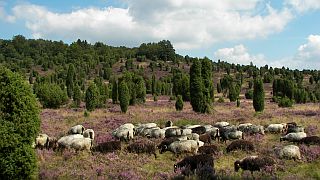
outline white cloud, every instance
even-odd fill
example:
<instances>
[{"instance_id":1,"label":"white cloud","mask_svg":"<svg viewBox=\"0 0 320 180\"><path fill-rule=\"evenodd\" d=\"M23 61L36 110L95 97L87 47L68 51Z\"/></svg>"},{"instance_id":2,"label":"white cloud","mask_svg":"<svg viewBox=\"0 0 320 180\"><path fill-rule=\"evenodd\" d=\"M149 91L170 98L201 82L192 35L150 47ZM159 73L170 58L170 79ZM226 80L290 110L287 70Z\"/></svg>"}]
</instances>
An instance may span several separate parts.
<instances>
[{"instance_id":1,"label":"white cloud","mask_svg":"<svg viewBox=\"0 0 320 180\"><path fill-rule=\"evenodd\" d=\"M240 44L241 45L237 45L231 48L224 48L217 50L214 54L214 59L216 60L221 59L222 61L226 61L230 63L240 64L247 65L251 62L255 65L259 66L263 66L267 64L268 64L263 54L251 55L248 51L248 50L244 45Z\"/></svg>"},{"instance_id":2,"label":"white cloud","mask_svg":"<svg viewBox=\"0 0 320 180\"><path fill-rule=\"evenodd\" d=\"M294 8L296 10L301 13L304 12L311 10L316 10L320 9L320 1L318 0L286 0L285 3L285 4L290 6Z\"/></svg>"},{"instance_id":3,"label":"white cloud","mask_svg":"<svg viewBox=\"0 0 320 180\"><path fill-rule=\"evenodd\" d=\"M76 40L77 38L86 39L91 42L102 41L112 45L121 45L134 46L138 45L142 42L157 41L164 39L168 39L172 41L176 49L193 49L203 47L208 47L213 44L226 41L263 38L283 30L287 24L293 17L289 9L276 10L267 4L261 3L261 0L244 0L240 1L228 0L221 1L201 0L125 0L129 8L117 8L111 7L102 9L94 8L79 9L68 13L58 13L52 12L44 7L30 4L28 5L18 5L13 8L13 13L14 17L24 20L28 29L30 29L35 37L54 39L59 39ZM257 9L261 10L261 5L265 12L261 13L257 13Z\"/></svg>"},{"instance_id":4,"label":"white cloud","mask_svg":"<svg viewBox=\"0 0 320 180\"><path fill-rule=\"evenodd\" d=\"M4 8L0 6L0 20L4 20L2 21L13 23L15 21L15 17L13 16L7 15L7 14Z\"/></svg>"}]
</instances>

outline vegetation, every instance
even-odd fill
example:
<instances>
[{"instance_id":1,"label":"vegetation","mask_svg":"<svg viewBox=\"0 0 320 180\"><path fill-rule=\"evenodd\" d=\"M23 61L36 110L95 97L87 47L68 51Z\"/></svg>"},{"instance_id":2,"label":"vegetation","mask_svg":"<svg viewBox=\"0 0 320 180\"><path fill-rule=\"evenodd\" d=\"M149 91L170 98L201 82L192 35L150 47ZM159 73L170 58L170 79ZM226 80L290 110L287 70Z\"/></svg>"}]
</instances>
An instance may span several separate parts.
<instances>
[{"instance_id":1,"label":"vegetation","mask_svg":"<svg viewBox=\"0 0 320 180\"><path fill-rule=\"evenodd\" d=\"M177 98L175 105L176 110L178 111L182 111L183 109L183 100L181 95L178 95Z\"/></svg>"},{"instance_id":2,"label":"vegetation","mask_svg":"<svg viewBox=\"0 0 320 180\"><path fill-rule=\"evenodd\" d=\"M130 96L128 87L126 82L125 81L121 81L120 85L119 86L119 96L121 111L125 113L127 112L128 107L130 99Z\"/></svg>"},{"instance_id":3,"label":"vegetation","mask_svg":"<svg viewBox=\"0 0 320 180\"><path fill-rule=\"evenodd\" d=\"M263 84L262 80L260 78L256 78L254 82L253 99L253 106L256 112L262 112L264 110L264 106L265 96Z\"/></svg>"},{"instance_id":4,"label":"vegetation","mask_svg":"<svg viewBox=\"0 0 320 180\"><path fill-rule=\"evenodd\" d=\"M35 92L40 101L44 108L58 108L62 105L66 104L68 100L68 98L66 92L61 89L59 85L51 83L40 83L35 86Z\"/></svg>"},{"instance_id":5,"label":"vegetation","mask_svg":"<svg viewBox=\"0 0 320 180\"><path fill-rule=\"evenodd\" d=\"M4 179L31 179L37 168L37 163L35 153L31 146L40 129L39 109L37 105L36 99L32 92L31 86L27 84L20 75L12 72L6 68L0 67L0 131L1 135L0 148L0 176Z\"/></svg>"},{"instance_id":6,"label":"vegetation","mask_svg":"<svg viewBox=\"0 0 320 180\"><path fill-rule=\"evenodd\" d=\"M98 106L99 102L99 95L100 97L99 91L95 83L90 83L90 84L86 91L85 95L85 99L86 109L89 111L93 111Z\"/></svg>"}]
</instances>

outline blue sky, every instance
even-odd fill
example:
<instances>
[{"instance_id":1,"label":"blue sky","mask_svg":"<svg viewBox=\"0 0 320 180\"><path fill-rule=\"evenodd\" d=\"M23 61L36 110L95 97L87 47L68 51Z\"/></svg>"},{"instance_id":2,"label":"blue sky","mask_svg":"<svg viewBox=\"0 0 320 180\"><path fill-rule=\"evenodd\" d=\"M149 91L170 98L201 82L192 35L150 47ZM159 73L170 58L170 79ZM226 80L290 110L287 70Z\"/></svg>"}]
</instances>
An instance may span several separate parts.
<instances>
[{"instance_id":1,"label":"blue sky","mask_svg":"<svg viewBox=\"0 0 320 180\"><path fill-rule=\"evenodd\" d=\"M316 20L320 19L320 1L310 0L186 0L72 0L65 1L59 0L52 1L37 0L0 0L0 39L11 39L14 35L21 34L28 38L39 38L55 40L62 40L69 43L79 38L87 40L92 43L99 41L116 46L137 46L143 42L151 42L170 39L179 54L201 57L206 56L214 60L220 59L235 63L246 64L252 62L260 67L266 64L279 67L283 66L301 69L305 68L320 69L320 23Z\"/></svg>"}]
</instances>

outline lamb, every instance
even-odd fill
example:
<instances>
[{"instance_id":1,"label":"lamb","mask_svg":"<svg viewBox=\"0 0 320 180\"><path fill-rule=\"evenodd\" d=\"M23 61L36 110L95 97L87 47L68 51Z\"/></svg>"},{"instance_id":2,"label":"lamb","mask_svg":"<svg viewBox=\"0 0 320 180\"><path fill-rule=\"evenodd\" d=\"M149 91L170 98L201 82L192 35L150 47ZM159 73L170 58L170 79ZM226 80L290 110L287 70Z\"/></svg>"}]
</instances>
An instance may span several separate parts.
<instances>
[{"instance_id":1,"label":"lamb","mask_svg":"<svg viewBox=\"0 0 320 180\"><path fill-rule=\"evenodd\" d=\"M280 150L279 155L280 158L290 159L294 159L294 161L298 159L300 160L301 159L301 155L299 147L294 145L288 145L284 147Z\"/></svg>"},{"instance_id":2,"label":"lamb","mask_svg":"<svg viewBox=\"0 0 320 180\"><path fill-rule=\"evenodd\" d=\"M201 154L209 154L218 155L219 151L218 147L215 145L205 145L207 146L203 146L199 147L198 152Z\"/></svg>"},{"instance_id":3,"label":"lamb","mask_svg":"<svg viewBox=\"0 0 320 180\"><path fill-rule=\"evenodd\" d=\"M228 154L230 152L238 149L248 151L254 151L255 149L255 148L252 142L244 140L236 140L234 141L228 145L226 149Z\"/></svg>"},{"instance_id":4,"label":"lamb","mask_svg":"<svg viewBox=\"0 0 320 180\"><path fill-rule=\"evenodd\" d=\"M305 137L299 140L301 141L297 142L301 144L312 145L320 145L320 137L318 136L307 136L309 137Z\"/></svg>"},{"instance_id":5,"label":"lamb","mask_svg":"<svg viewBox=\"0 0 320 180\"><path fill-rule=\"evenodd\" d=\"M196 169L200 168L205 166L213 168L214 166L214 160L212 156L207 154L199 154L201 155L188 156L186 157L181 161L176 164L174 164L174 171L175 173L178 168L184 168L188 169L181 172L185 175L190 175L186 173L192 171L190 172L194 173Z\"/></svg>"},{"instance_id":6,"label":"lamb","mask_svg":"<svg viewBox=\"0 0 320 180\"><path fill-rule=\"evenodd\" d=\"M164 146L162 152L167 151L167 150L172 152L177 155L177 154L184 153L191 153L196 154L198 150L199 147L203 142L200 144L200 142L199 141L189 140L184 140L182 141L177 141L173 142L168 146Z\"/></svg>"},{"instance_id":7,"label":"lamb","mask_svg":"<svg viewBox=\"0 0 320 180\"><path fill-rule=\"evenodd\" d=\"M87 129L83 132L83 136L86 138L89 138L93 140L94 140L95 135L93 130L91 129Z\"/></svg>"},{"instance_id":8,"label":"lamb","mask_svg":"<svg viewBox=\"0 0 320 180\"><path fill-rule=\"evenodd\" d=\"M285 132L287 128L287 124L283 123L281 124L272 124L268 125L266 129L264 129L268 132L272 133L276 133Z\"/></svg>"},{"instance_id":9,"label":"lamb","mask_svg":"<svg viewBox=\"0 0 320 180\"><path fill-rule=\"evenodd\" d=\"M238 172L240 168L244 170L248 170L252 172L250 173L253 174L253 171L259 171L267 166L272 166L276 164L275 160L269 157L250 156L249 156L239 160L235 161L234 164L234 168L235 172Z\"/></svg>"},{"instance_id":10,"label":"lamb","mask_svg":"<svg viewBox=\"0 0 320 180\"><path fill-rule=\"evenodd\" d=\"M127 147L128 152L133 153L139 153L137 154L144 153L152 154L156 157L154 158L157 158L156 152L156 148L155 144L151 141L145 141L147 142L142 141L140 142L135 142L131 144L128 146Z\"/></svg>"},{"instance_id":11,"label":"lamb","mask_svg":"<svg viewBox=\"0 0 320 180\"><path fill-rule=\"evenodd\" d=\"M202 126L197 127L191 128L192 132L192 133L196 133L200 135L206 133L206 128Z\"/></svg>"},{"instance_id":12,"label":"lamb","mask_svg":"<svg viewBox=\"0 0 320 180\"><path fill-rule=\"evenodd\" d=\"M83 134L83 133L85 129L82 125L77 125L72 127L71 127L68 132L69 135L74 134Z\"/></svg>"},{"instance_id":13,"label":"lamb","mask_svg":"<svg viewBox=\"0 0 320 180\"><path fill-rule=\"evenodd\" d=\"M302 132L297 132L299 133L290 133L284 136L280 137L280 142L283 141L297 142L301 140L302 138L307 137L306 133Z\"/></svg>"},{"instance_id":14,"label":"lamb","mask_svg":"<svg viewBox=\"0 0 320 180\"><path fill-rule=\"evenodd\" d=\"M34 147L37 148L43 149L44 148L48 148L49 146L49 136L46 134L40 134L36 137Z\"/></svg>"},{"instance_id":15,"label":"lamb","mask_svg":"<svg viewBox=\"0 0 320 180\"><path fill-rule=\"evenodd\" d=\"M108 142L104 142L99 144L93 148L93 151L104 153L113 152L119 150L121 150L121 142L119 141L110 141Z\"/></svg>"},{"instance_id":16,"label":"lamb","mask_svg":"<svg viewBox=\"0 0 320 180\"><path fill-rule=\"evenodd\" d=\"M203 134L199 136L199 140L205 143L210 144L211 144L211 139L212 141L211 136L211 135L207 133L205 134Z\"/></svg>"},{"instance_id":17,"label":"lamb","mask_svg":"<svg viewBox=\"0 0 320 180\"><path fill-rule=\"evenodd\" d=\"M221 127L229 126L229 123L227 122L225 122L221 121L223 122L216 122L214 125L214 127L223 128Z\"/></svg>"}]
</instances>

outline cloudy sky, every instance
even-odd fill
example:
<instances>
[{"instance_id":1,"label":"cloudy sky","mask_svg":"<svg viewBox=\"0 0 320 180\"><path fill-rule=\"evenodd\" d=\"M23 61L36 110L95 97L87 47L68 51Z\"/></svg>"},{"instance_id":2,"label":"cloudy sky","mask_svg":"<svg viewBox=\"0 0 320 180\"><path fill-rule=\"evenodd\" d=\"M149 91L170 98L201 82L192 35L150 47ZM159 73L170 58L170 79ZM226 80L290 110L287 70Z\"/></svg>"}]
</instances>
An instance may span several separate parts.
<instances>
[{"instance_id":1,"label":"cloudy sky","mask_svg":"<svg viewBox=\"0 0 320 180\"><path fill-rule=\"evenodd\" d=\"M305 68L320 69L320 0L53 0L0 0L0 39L11 39L14 35L21 34L28 38L39 38L57 40L62 40L68 43L75 41L79 38L91 42L101 41L110 45L118 46L122 45L131 47L136 46L144 42L155 42L165 39L171 40L178 54L200 57L206 56L213 60L219 59L234 63L247 64L251 62L259 66L267 64L279 67L283 66L301 69Z\"/></svg>"}]
</instances>

